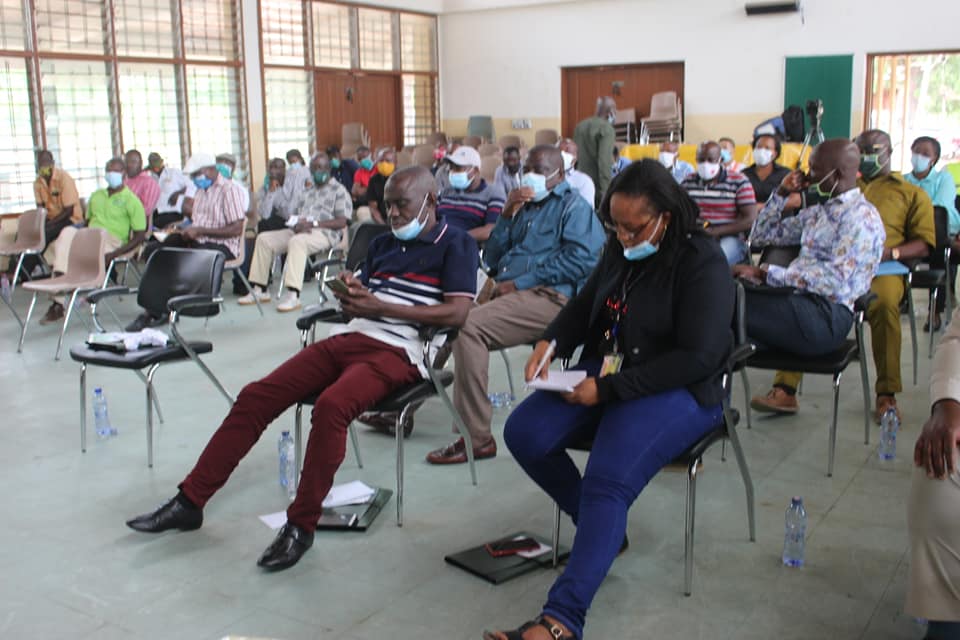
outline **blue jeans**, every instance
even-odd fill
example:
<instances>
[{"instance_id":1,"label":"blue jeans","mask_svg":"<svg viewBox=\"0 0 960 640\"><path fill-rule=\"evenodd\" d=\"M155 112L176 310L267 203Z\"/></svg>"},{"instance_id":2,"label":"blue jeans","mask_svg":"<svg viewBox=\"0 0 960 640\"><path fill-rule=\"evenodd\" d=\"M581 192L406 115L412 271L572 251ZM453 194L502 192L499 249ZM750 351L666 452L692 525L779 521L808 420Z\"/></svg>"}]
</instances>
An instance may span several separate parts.
<instances>
[{"instance_id":1,"label":"blue jeans","mask_svg":"<svg viewBox=\"0 0 960 640\"><path fill-rule=\"evenodd\" d=\"M829 353L839 348L845 341L853 325L854 315L845 305L833 303L821 296L808 293L791 292L770 292L747 289L745 302L746 312L746 328L749 339L761 347L778 349L802 356L817 356Z\"/></svg>"},{"instance_id":2,"label":"blue jeans","mask_svg":"<svg viewBox=\"0 0 960 640\"><path fill-rule=\"evenodd\" d=\"M747 246L744 240L738 235L732 235L719 238L719 244L727 260L728 264L733 265L747 262Z\"/></svg>"},{"instance_id":3,"label":"blue jeans","mask_svg":"<svg viewBox=\"0 0 960 640\"><path fill-rule=\"evenodd\" d=\"M652 477L707 432L722 423L722 406L701 407L686 389L677 389L653 396L589 407L569 404L557 393L538 391L524 400L508 418L504 433L505 442L526 473L578 524L568 565L551 589L543 612L560 621L578 638L582 637L586 613L619 550L625 535L628 509ZM596 434L583 478L565 449L566 445L590 434ZM585 367L595 372L597 365Z\"/></svg>"}]
</instances>

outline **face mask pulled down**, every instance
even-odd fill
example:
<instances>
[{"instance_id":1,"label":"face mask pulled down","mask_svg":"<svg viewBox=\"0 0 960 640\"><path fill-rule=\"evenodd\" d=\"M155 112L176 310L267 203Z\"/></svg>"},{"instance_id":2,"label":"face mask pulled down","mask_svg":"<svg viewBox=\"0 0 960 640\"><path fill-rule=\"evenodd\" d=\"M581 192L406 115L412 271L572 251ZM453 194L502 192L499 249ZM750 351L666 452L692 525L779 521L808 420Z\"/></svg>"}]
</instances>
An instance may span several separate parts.
<instances>
[{"instance_id":1,"label":"face mask pulled down","mask_svg":"<svg viewBox=\"0 0 960 640\"><path fill-rule=\"evenodd\" d=\"M638 244L631 247L623 246L623 257L629 261L641 261L655 254L659 249L659 243L655 245L648 240L644 240ZM650 238L656 236L663 218L662 214L658 219Z\"/></svg>"},{"instance_id":2,"label":"face mask pulled down","mask_svg":"<svg viewBox=\"0 0 960 640\"><path fill-rule=\"evenodd\" d=\"M394 236L399 240L404 241L408 241L412 240L420 235L426 225L426 221L422 219L429 194L424 196L423 201L416 217L406 224L398 228L392 228L391 230Z\"/></svg>"}]
</instances>

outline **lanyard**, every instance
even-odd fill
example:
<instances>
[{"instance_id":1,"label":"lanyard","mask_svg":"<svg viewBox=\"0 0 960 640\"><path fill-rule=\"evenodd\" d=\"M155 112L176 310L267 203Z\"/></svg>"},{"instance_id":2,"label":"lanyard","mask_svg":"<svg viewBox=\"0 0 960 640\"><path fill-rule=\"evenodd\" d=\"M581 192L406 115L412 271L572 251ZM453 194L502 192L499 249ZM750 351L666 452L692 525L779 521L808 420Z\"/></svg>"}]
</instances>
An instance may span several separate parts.
<instances>
[{"instance_id":1,"label":"lanyard","mask_svg":"<svg viewBox=\"0 0 960 640\"><path fill-rule=\"evenodd\" d=\"M631 275L634 275L631 268L624 277L620 289L620 295L618 299L612 301L608 299L607 306L613 317L613 321L610 329L606 332L605 337L611 344L612 351L616 355L619 351L618 337L619 335L621 322L627 312L627 296L632 288L641 278L643 272L637 273L631 280Z\"/></svg>"}]
</instances>

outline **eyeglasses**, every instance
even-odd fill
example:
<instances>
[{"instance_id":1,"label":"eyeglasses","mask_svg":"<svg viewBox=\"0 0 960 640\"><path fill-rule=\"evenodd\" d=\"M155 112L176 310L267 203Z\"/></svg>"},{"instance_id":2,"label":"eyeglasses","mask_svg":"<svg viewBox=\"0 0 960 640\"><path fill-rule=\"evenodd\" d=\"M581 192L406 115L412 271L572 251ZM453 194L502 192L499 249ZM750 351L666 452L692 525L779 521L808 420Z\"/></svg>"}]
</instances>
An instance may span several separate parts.
<instances>
[{"instance_id":1,"label":"eyeglasses","mask_svg":"<svg viewBox=\"0 0 960 640\"><path fill-rule=\"evenodd\" d=\"M606 230L611 232L623 239L628 240L632 240L639 236L656 220L657 216L653 216L643 225L636 229L630 229L617 223L605 222L603 226Z\"/></svg>"}]
</instances>

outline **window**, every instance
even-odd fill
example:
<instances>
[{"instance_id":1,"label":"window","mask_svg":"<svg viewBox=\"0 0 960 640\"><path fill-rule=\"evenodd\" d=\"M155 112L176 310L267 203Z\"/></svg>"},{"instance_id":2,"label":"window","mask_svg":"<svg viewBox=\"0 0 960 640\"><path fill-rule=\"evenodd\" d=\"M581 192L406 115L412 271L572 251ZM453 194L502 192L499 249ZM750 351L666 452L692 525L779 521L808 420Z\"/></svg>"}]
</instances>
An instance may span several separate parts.
<instances>
[{"instance_id":1,"label":"window","mask_svg":"<svg viewBox=\"0 0 960 640\"><path fill-rule=\"evenodd\" d=\"M0 49L13 50L25 50L28 35L25 25L25 20L23 10L23 3L19 0L0 0Z\"/></svg>"},{"instance_id":2,"label":"window","mask_svg":"<svg viewBox=\"0 0 960 640\"><path fill-rule=\"evenodd\" d=\"M264 63L286 65L304 65L304 30L305 18L304 13L306 5L300 0L262 0L261 11L263 16L262 29Z\"/></svg>"},{"instance_id":3,"label":"window","mask_svg":"<svg viewBox=\"0 0 960 640\"><path fill-rule=\"evenodd\" d=\"M176 164L183 157L180 128L180 112L176 82L176 68L172 65L121 63L119 67L119 80L123 143L124 151L135 148L141 151L145 161L150 152L157 152L169 162Z\"/></svg>"},{"instance_id":4,"label":"window","mask_svg":"<svg viewBox=\"0 0 960 640\"><path fill-rule=\"evenodd\" d=\"M400 19L401 41L401 62L403 71L435 71L437 66L436 43L436 22L434 18L410 14L401 14Z\"/></svg>"},{"instance_id":5,"label":"window","mask_svg":"<svg viewBox=\"0 0 960 640\"><path fill-rule=\"evenodd\" d=\"M941 161L952 161L960 158L960 96L957 90L960 83L960 52L868 55L868 88L866 122L867 128L879 128L889 133L893 143L891 165L894 170L910 171L910 145L917 136L928 135L938 139L942 147Z\"/></svg>"},{"instance_id":6,"label":"window","mask_svg":"<svg viewBox=\"0 0 960 640\"><path fill-rule=\"evenodd\" d=\"M391 12L369 9L358 9L360 66L362 69L377 70L394 70L393 47L393 21Z\"/></svg>"},{"instance_id":7,"label":"window","mask_svg":"<svg viewBox=\"0 0 960 640\"><path fill-rule=\"evenodd\" d=\"M404 74L403 79L404 145L411 146L423 143L429 135L435 132L437 127L437 102L436 79L428 75L412 75Z\"/></svg>"},{"instance_id":8,"label":"window","mask_svg":"<svg viewBox=\"0 0 960 640\"><path fill-rule=\"evenodd\" d=\"M311 143L314 139L314 121L313 92L310 71L286 69L265 69L264 74L266 101L266 124L269 135L267 140L269 157L284 157L287 150L294 147L303 150L311 149Z\"/></svg>"},{"instance_id":9,"label":"window","mask_svg":"<svg viewBox=\"0 0 960 640\"><path fill-rule=\"evenodd\" d=\"M181 0L183 15L183 34L186 58L216 61L240 61L240 25L238 4L236 0Z\"/></svg>"},{"instance_id":10,"label":"window","mask_svg":"<svg viewBox=\"0 0 960 640\"><path fill-rule=\"evenodd\" d=\"M35 178L36 162L34 153L29 80L25 60L20 58L0 58L0 104L5 117L0 119L0 214L29 209L34 203L32 184Z\"/></svg>"},{"instance_id":11,"label":"window","mask_svg":"<svg viewBox=\"0 0 960 640\"><path fill-rule=\"evenodd\" d=\"M170 0L114 0L115 20L115 34L117 42L117 51L119 55L135 56L174 57L179 48L177 40L179 35L175 28L177 12Z\"/></svg>"},{"instance_id":12,"label":"window","mask_svg":"<svg viewBox=\"0 0 960 640\"><path fill-rule=\"evenodd\" d=\"M246 127L239 108L240 85L238 69L208 66L190 66L187 70L187 87L192 151L202 151L214 154L229 152L235 155L246 149ZM238 157L238 169L246 171L246 153Z\"/></svg>"},{"instance_id":13,"label":"window","mask_svg":"<svg viewBox=\"0 0 960 640\"><path fill-rule=\"evenodd\" d=\"M352 59L351 50L350 8L343 6L320 3L312 3L313 29L313 48L314 64L321 67L350 68Z\"/></svg>"},{"instance_id":14,"label":"window","mask_svg":"<svg viewBox=\"0 0 960 640\"><path fill-rule=\"evenodd\" d=\"M109 49L107 44L109 20L107 3L100 0L35 0L38 48L44 52L60 52L74 54L82 53L103 55Z\"/></svg>"}]
</instances>

